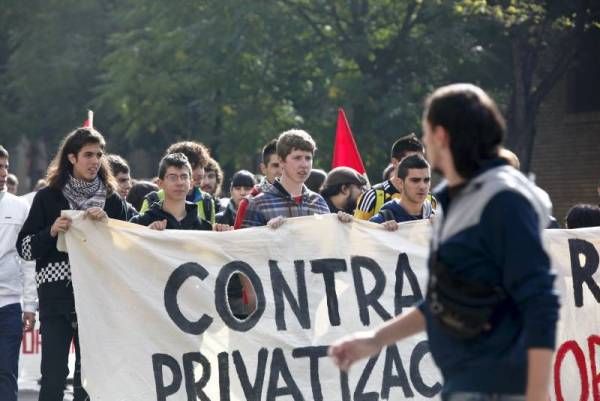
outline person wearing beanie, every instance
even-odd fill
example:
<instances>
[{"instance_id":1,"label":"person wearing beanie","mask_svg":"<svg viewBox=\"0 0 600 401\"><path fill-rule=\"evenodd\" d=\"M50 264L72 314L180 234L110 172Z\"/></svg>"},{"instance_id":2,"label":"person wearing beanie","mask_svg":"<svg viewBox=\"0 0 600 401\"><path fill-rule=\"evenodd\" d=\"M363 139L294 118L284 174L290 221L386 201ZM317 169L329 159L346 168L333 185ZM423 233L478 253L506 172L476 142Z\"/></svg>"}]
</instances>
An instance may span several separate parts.
<instances>
[{"instance_id":1,"label":"person wearing beanie","mask_svg":"<svg viewBox=\"0 0 600 401\"><path fill-rule=\"evenodd\" d=\"M230 200L226 208L216 215L216 219L217 223L233 226L236 218L236 212L241 200L250 193L256 184L256 180L253 174L246 170L240 170L235 173L232 178L230 188Z\"/></svg>"},{"instance_id":2,"label":"person wearing beanie","mask_svg":"<svg viewBox=\"0 0 600 401\"><path fill-rule=\"evenodd\" d=\"M355 170L349 167L337 167L330 171L325 180L321 190L321 194L327 203L331 212L335 213L342 211L353 215L357 200L366 188L367 182L365 178Z\"/></svg>"}]
</instances>

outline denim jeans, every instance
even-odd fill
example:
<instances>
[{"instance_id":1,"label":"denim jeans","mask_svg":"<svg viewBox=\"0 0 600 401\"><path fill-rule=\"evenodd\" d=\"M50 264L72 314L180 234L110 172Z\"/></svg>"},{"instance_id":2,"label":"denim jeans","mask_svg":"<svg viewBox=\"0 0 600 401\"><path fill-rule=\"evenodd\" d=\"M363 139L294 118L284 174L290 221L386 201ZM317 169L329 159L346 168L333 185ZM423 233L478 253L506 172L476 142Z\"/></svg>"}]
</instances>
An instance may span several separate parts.
<instances>
[{"instance_id":1,"label":"denim jeans","mask_svg":"<svg viewBox=\"0 0 600 401\"><path fill-rule=\"evenodd\" d=\"M17 385L19 352L22 336L22 318L21 305L17 303L4 306L0 308L0 398L4 401L17 401L17 394L18 390Z\"/></svg>"},{"instance_id":2,"label":"denim jeans","mask_svg":"<svg viewBox=\"0 0 600 401\"><path fill-rule=\"evenodd\" d=\"M456 392L454 393L444 394L442 397L443 401L525 401L525 396L523 395L492 394L469 392Z\"/></svg>"}]
</instances>

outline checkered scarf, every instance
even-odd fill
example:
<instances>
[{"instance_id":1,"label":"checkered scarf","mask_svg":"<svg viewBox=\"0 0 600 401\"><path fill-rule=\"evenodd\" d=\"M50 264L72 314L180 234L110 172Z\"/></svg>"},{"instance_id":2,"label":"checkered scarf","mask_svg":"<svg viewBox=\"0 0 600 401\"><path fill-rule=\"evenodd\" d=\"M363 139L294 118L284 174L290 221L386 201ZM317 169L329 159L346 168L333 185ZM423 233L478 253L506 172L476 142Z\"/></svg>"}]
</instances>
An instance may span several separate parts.
<instances>
[{"instance_id":1,"label":"checkered scarf","mask_svg":"<svg viewBox=\"0 0 600 401\"><path fill-rule=\"evenodd\" d=\"M64 187L62 192L66 199L68 200L70 208L74 210L85 210L91 207L99 207L103 208L106 200L107 191L105 186L98 175L93 181L89 182L75 178L70 174L69 179Z\"/></svg>"}]
</instances>

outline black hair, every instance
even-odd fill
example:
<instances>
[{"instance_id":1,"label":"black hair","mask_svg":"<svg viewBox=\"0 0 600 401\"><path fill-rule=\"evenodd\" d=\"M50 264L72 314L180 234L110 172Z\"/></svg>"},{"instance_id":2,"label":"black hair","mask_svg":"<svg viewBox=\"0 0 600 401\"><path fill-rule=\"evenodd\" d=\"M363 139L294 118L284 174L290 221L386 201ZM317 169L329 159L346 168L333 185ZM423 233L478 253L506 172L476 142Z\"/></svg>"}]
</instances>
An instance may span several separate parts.
<instances>
[{"instance_id":1,"label":"black hair","mask_svg":"<svg viewBox=\"0 0 600 401\"><path fill-rule=\"evenodd\" d=\"M165 155L161 160L159 164L158 176L161 180L164 179L168 167L174 167L180 169L186 168L189 172L191 179L192 170L191 166L186 156L182 153L174 153Z\"/></svg>"},{"instance_id":2,"label":"black hair","mask_svg":"<svg viewBox=\"0 0 600 401\"><path fill-rule=\"evenodd\" d=\"M327 173L323 170L319 169L312 169L308 177L305 182L306 187L311 191L319 193L320 190L327 177Z\"/></svg>"},{"instance_id":3,"label":"black hair","mask_svg":"<svg viewBox=\"0 0 600 401\"><path fill-rule=\"evenodd\" d=\"M408 175L410 169L421 169L430 168L429 164L424 157L418 154L414 154L416 155L411 155L404 158L400 163L398 167L398 177L404 180Z\"/></svg>"},{"instance_id":4,"label":"black hair","mask_svg":"<svg viewBox=\"0 0 600 401\"><path fill-rule=\"evenodd\" d=\"M262 152L262 162L266 167L268 163L271 155L276 154L276 149L277 139L273 139L263 147Z\"/></svg>"},{"instance_id":5,"label":"black hair","mask_svg":"<svg viewBox=\"0 0 600 401\"><path fill-rule=\"evenodd\" d=\"M450 149L456 170L460 176L467 179L471 178L482 166L486 161L497 158L500 147L504 139L506 127L505 122L496 104L483 90L472 84L454 84L437 89L426 101L424 115L424 121L428 122L433 130L437 126L443 127L449 134Z\"/></svg>"},{"instance_id":6,"label":"black hair","mask_svg":"<svg viewBox=\"0 0 600 401\"><path fill-rule=\"evenodd\" d=\"M382 181L390 180L392 172L394 168L394 164L390 164L383 170L382 175Z\"/></svg>"},{"instance_id":7,"label":"black hair","mask_svg":"<svg viewBox=\"0 0 600 401\"><path fill-rule=\"evenodd\" d=\"M159 187L155 184L151 182L147 181L136 181L132 186L126 198L127 202L129 202L135 209L139 211L141 209L144 199L147 194L151 192L158 191Z\"/></svg>"},{"instance_id":8,"label":"black hair","mask_svg":"<svg viewBox=\"0 0 600 401\"><path fill-rule=\"evenodd\" d=\"M391 149L391 158L395 158L399 161L405 157L408 152L417 152L423 154L424 152L424 147L421 141L417 137L414 133L410 134L402 137L394 142Z\"/></svg>"},{"instance_id":9,"label":"black hair","mask_svg":"<svg viewBox=\"0 0 600 401\"><path fill-rule=\"evenodd\" d=\"M346 183L340 183L340 184L329 186L323 187L321 191L320 190L320 195L324 198L329 198L338 194L341 193L342 189L344 186L348 187L352 184Z\"/></svg>"},{"instance_id":10,"label":"black hair","mask_svg":"<svg viewBox=\"0 0 600 401\"><path fill-rule=\"evenodd\" d=\"M230 185L231 188L238 187L247 187L251 188L255 186L257 182L255 176L250 172L246 170L240 170L233 174Z\"/></svg>"},{"instance_id":11,"label":"black hair","mask_svg":"<svg viewBox=\"0 0 600 401\"><path fill-rule=\"evenodd\" d=\"M566 228L571 229L589 227L595 227L600 226L600 207L589 204L577 204L570 208L565 218Z\"/></svg>"},{"instance_id":12,"label":"black hair","mask_svg":"<svg viewBox=\"0 0 600 401\"><path fill-rule=\"evenodd\" d=\"M115 154L107 154L107 160L111 169L113 175L117 176L116 175L121 173L130 174L130 168L127 162L124 158L119 155Z\"/></svg>"}]
</instances>

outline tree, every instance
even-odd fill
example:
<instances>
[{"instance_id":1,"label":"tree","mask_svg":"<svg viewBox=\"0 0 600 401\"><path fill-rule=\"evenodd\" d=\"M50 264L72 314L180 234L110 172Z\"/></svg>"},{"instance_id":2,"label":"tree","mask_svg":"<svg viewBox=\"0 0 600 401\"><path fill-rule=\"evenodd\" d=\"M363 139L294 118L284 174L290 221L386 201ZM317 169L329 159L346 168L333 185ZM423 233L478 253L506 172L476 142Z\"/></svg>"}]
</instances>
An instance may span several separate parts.
<instances>
[{"instance_id":1,"label":"tree","mask_svg":"<svg viewBox=\"0 0 600 401\"><path fill-rule=\"evenodd\" d=\"M0 83L3 89L0 101L0 140L13 144L21 143L27 145L30 178L36 179L43 175L48 163L49 152L67 132L81 124L86 117L86 109L91 106L92 92L97 82L98 63L104 52L103 48L110 23L104 18L111 3L90 0L74 1L50 1L11 2L2 6L2 29L5 48L3 59L4 68L0 72Z\"/></svg>"},{"instance_id":2,"label":"tree","mask_svg":"<svg viewBox=\"0 0 600 401\"><path fill-rule=\"evenodd\" d=\"M422 103L425 96L438 84L456 80L464 71L473 70L474 59L470 57L470 49L475 42L459 22L450 5L440 1L331 0L327 1L292 0L279 0L287 9L291 19L297 19L312 31L308 38L313 47L326 49L333 61L331 69L327 71L329 115L333 125L336 106L343 105L349 112L352 125L362 152L366 153L367 168L381 170L389 159L388 150L393 141L400 136L414 131L419 132Z\"/></svg>"},{"instance_id":3,"label":"tree","mask_svg":"<svg viewBox=\"0 0 600 401\"><path fill-rule=\"evenodd\" d=\"M495 45L493 51L500 51L497 58L498 62L505 63L510 59L509 101L507 109L508 145L520 157L522 170L529 172L535 135L536 118L541 103L555 86L563 77L580 55L585 36L600 26L600 7L589 0L580 0L565 2L554 2L539 0L527 1L515 0L495 2L482 0L464 0L456 3L456 10L469 18L465 20L478 26L487 25L496 32L492 40ZM505 46L497 45L498 41L503 41Z\"/></svg>"}]
</instances>

